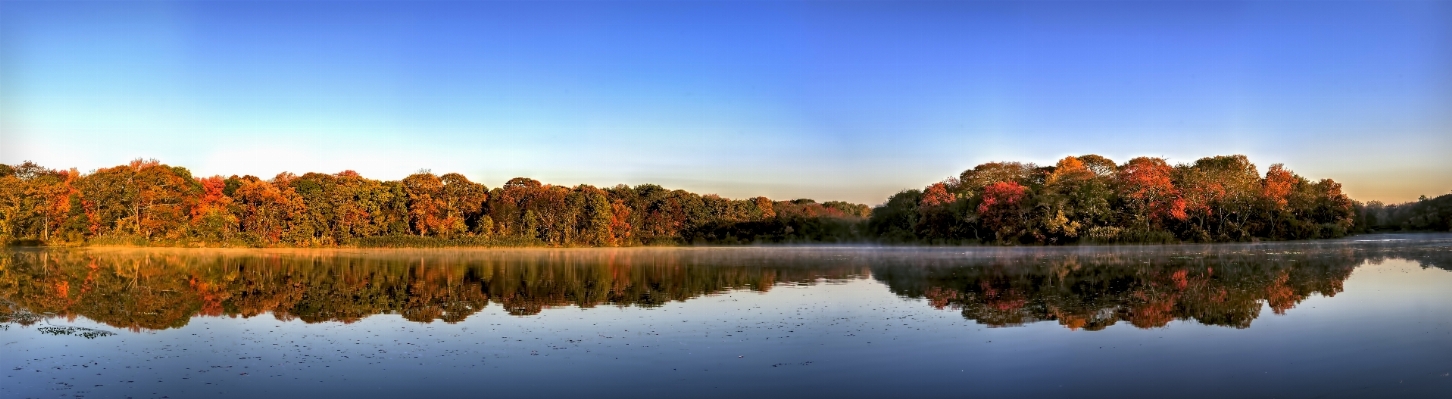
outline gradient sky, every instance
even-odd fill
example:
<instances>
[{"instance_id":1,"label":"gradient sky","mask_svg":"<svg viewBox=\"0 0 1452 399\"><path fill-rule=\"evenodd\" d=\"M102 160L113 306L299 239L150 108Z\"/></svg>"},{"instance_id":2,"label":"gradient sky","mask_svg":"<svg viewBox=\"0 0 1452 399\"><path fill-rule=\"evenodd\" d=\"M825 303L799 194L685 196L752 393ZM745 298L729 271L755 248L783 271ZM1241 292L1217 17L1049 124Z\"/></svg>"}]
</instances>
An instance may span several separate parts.
<instances>
[{"instance_id":1,"label":"gradient sky","mask_svg":"<svg viewBox=\"0 0 1452 399\"><path fill-rule=\"evenodd\" d=\"M556 184L654 184L733 197L813 198L877 204L900 189L921 187L986 161L1013 160L1050 164L1068 154L1099 153L1121 162L1138 155L1163 156L1176 164L1215 154L1246 154L1262 168L1278 162L1311 179L1335 178L1358 200L1404 201L1452 192L1452 1L978 2L769 1L309 2L88 2L0 0L0 161L89 170L143 157L188 167L197 175L356 170L368 177L396 180L416 171L460 172L493 188L518 175Z\"/></svg>"}]
</instances>

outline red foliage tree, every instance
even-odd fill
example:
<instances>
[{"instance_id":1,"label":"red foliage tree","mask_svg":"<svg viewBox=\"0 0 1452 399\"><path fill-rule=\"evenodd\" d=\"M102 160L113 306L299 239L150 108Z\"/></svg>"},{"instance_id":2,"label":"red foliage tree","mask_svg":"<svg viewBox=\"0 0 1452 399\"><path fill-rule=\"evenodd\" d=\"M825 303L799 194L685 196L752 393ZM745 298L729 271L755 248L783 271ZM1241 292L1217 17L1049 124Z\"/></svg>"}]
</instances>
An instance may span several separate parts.
<instances>
[{"instance_id":1,"label":"red foliage tree","mask_svg":"<svg viewBox=\"0 0 1452 399\"><path fill-rule=\"evenodd\" d=\"M1026 213L1021 204L1027 193L1027 188L1011 181L994 183L984 187L982 200L977 208L977 212L987 227L995 232L999 240L1006 240L1018 236L1026 225Z\"/></svg>"},{"instance_id":2,"label":"red foliage tree","mask_svg":"<svg viewBox=\"0 0 1452 399\"><path fill-rule=\"evenodd\" d=\"M1142 217L1143 227L1148 228L1151 223L1165 219L1183 220L1187 217L1185 201L1180 198L1180 194L1172 182L1172 169L1162 158L1141 157L1130 160L1118 172L1120 195L1128 201L1136 214Z\"/></svg>"},{"instance_id":3,"label":"red foliage tree","mask_svg":"<svg viewBox=\"0 0 1452 399\"><path fill-rule=\"evenodd\" d=\"M938 207L945 206L951 203L956 199L948 190L946 184L942 183L935 183L926 189L919 207Z\"/></svg>"}]
</instances>

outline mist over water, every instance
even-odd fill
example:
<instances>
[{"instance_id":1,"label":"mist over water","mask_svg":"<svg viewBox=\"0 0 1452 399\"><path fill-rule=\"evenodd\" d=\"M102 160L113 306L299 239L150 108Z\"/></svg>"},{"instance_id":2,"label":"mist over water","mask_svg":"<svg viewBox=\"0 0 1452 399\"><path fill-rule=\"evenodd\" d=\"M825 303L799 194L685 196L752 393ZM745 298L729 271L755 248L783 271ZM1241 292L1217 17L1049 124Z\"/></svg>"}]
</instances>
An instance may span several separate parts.
<instances>
[{"instance_id":1,"label":"mist over water","mask_svg":"<svg viewBox=\"0 0 1452 399\"><path fill-rule=\"evenodd\" d=\"M0 363L5 397L113 397L500 396L883 397L910 391L942 396L1245 397L1448 397L1452 392L1452 235L1364 235L1342 240L1257 244L1079 247L770 247L480 250L233 250L139 249L9 250L0 260Z\"/></svg>"}]
</instances>

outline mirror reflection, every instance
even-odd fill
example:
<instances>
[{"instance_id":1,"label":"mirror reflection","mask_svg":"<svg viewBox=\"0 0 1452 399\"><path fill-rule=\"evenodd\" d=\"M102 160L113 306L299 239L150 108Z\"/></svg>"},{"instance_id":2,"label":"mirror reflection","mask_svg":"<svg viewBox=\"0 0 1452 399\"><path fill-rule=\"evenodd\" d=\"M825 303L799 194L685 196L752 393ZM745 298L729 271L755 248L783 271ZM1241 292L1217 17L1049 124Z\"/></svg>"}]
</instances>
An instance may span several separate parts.
<instances>
[{"instance_id":1,"label":"mirror reflection","mask_svg":"<svg viewBox=\"0 0 1452 399\"><path fill-rule=\"evenodd\" d=\"M48 317L72 319L82 317L132 332L183 327L194 317L274 317L280 320L351 323L373 315L394 314L419 323L462 321L490 305L500 306L513 316L529 316L560 307L592 308L602 306L654 307L732 290L770 291L776 285L811 285L870 278L885 285L893 294L940 309L961 312L962 317L992 327L1012 327L1037 322L1055 322L1069 329L1095 331L1123 322L1141 328L1159 328L1178 320L1245 329L1264 313L1284 314L1312 295L1335 297L1359 265L1400 258L1414 260L1424 266L1452 270L1452 254L1440 247L1354 243L1333 245L1258 245L1231 247L984 248L966 249L818 248L770 248L474 251L295 251L85 250L8 251L0 260L0 323L30 325Z\"/></svg>"}]
</instances>

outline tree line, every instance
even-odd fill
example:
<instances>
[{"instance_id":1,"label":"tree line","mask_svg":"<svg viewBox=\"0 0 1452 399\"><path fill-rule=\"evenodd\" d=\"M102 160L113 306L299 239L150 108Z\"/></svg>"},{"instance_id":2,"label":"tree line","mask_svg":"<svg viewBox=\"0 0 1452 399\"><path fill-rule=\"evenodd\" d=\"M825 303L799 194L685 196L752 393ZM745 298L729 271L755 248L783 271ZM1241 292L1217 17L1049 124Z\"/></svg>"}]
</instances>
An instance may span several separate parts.
<instances>
[{"instance_id":1,"label":"tree line","mask_svg":"<svg viewBox=\"0 0 1452 399\"><path fill-rule=\"evenodd\" d=\"M1375 232L1416 231L1452 231L1452 193L1433 198L1420 197L1418 201L1399 204L1387 204L1377 201L1373 201L1363 204L1358 204L1358 222L1366 231Z\"/></svg>"},{"instance_id":2,"label":"tree line","mask_svg":"<svg viewBox=\"0 0 1452 399\"><path fill-rule=\"evenodd\" d=\"M1188 164L1171 165L1163 158L1139 157L1120 164L1099 155L1067 156L1052 166L1012 162L985 163L921 190L906 190L895 195L873 211L867 223L869 234L885 242L924 243L954 243L1057 244L1085 242L1111 243L1230 242L1240 241L1333 238L1356 232L1356 204L1341 191L1341 185L1330 178L1312 182L1276 163L1263 174L1243 155L1205 157Z\"/></svg>"},{"instance_id":3,"label":"tree line","mask_svg":"<svg viewBox=\"0 0 1452 399\"><path fill-rule=\"evenodd\" d=\"M1206 157L1187 164L1171 165L1163 158L1139 157L1120 164L1099 155L1069 156L1050 166L1013 162L987 162L926 188L901 191L875 207L838 201L730 199L647 184L601 188L588 185L558 186L520 177L492 189L453 172L439 176L425 170L396 181L371 180L351 171L336 173L281 174L265 180L256 176L194 177L186 168L141 160L88 172L49 169L29 162L0 166L0 238L9 243L231 246L273 247L278 246L624 246L674 244L837 243L929 244L1025 244L1215 242L1331 238L1358 232L1397 229L1447 230L1452 214L1452 196L1403 205L1361 204L1349 199L1334 180L1310 181L1277 164L1263 174L1243 155Z\"/></svg>"},{"instance_id":4,"label":"tree line","mask_svg":"<svg viewBox=\"0 0 1452 399\"><path fill-rule=\"evenodd\" d=\"M254 176L194 177L186 168L139 160L82 174L75 170L52 170L30 163L0 166L0 238L41 243L91 243L267 246L625 246L682 243L829 242L856 236L855 227L870 212L868 206L837 201L818 203L812 200L774 201L764 197L733 199L668 189L652 184L603 188L585 185L571 187L550 185L528 178L514 178L493 190L454 172L440 176L423 170L396 182L364 178L355 172L291 174L283 173L266 180Z\"/></svg>"}]
</instances>

